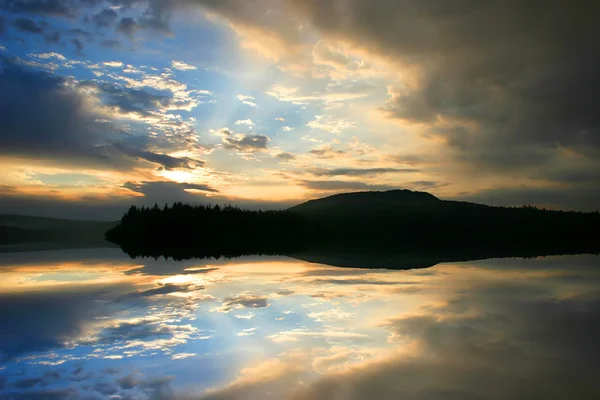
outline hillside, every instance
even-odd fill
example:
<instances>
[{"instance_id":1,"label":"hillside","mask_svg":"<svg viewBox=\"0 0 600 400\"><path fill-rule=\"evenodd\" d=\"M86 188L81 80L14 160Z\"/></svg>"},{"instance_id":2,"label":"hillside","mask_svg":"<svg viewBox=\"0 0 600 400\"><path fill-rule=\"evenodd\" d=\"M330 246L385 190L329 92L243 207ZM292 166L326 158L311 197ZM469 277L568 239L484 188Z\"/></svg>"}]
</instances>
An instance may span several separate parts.
<instances>
[{"instance_id":1,"label":"hillside","mask_svg":"<svg viewBox=\"0 0 600 400\"><path fill-rule=\"evenodd\" d=\"M117 222L107 221L88 221L61 219L20 215L0 214L0 244L6 245L8 244L13 245L17 243L39 243L43 242L48 243L100 244L104 241L104 236L105 232L115 226Z\"/></svg>"},{"instance_id":2,"label":"hillside","mask_svg":"<svg viewBox=\"0 0 600 400\"><path fill-rule=\"evenodd\" d=\"M193 206L176 203L171 207L137 208L132 206L116 227L108 232L106 238L133 256L150 255L156 257L163 255L180 258L251 254L293 254L316 259L323 257L338 259L343 265L349 248L361 254L392 254L388 258L397 262L397 254L406 255L422 260L486 258L496 256L533 256L547 254L597 253L600 247L598 232L600 225L600 214L542 210L532 207L506 208L463 202L441 200L428 193L405 190L341 194L307 202L283 211L253 211L230 207Z\"/></svg>"},{"instance_id":3,"label":"hillside","mask_svg":"<svg viewBox=\"0 0 600 400\"><path fill-rule=\"evenodd\" d=\"M596 244L599 240L600 214L575 212L543 210L532 207L497 207L465 202L441 200L428 193L405 190L341 194L310 201L288 209L318 222L327 241L341 242L414 243L420 246L429 243L438 246L450 246L458 242L465 243L493 245L510 242L511 246L530 246L534 243L554 243L556 247L568 243L585 243Z\"/></svg>"}]
</instances>

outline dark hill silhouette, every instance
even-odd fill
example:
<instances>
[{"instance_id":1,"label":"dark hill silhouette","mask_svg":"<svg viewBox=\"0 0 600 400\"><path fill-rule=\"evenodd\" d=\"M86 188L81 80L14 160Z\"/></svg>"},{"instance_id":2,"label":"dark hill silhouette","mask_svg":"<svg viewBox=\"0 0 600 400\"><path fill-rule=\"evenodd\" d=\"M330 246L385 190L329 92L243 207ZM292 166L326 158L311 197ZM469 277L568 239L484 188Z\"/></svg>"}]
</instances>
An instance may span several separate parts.
<instances>
[{"instance_id":1,"label":"dark hill silhouette","mask_svg":"<svg viewBox=\"0 0 600 400\"><path fill-rule=\"evenodd\" d=\"M106 231L118 224L112 221L87 221L5 214L0 214L0 245L11 245L0 248L0 251L9 251L14 248L14 244L35 243L46 243L46 248L63 247L83 247L108 245L104 238Z\"/></svg>"},{"instance_id":2,"label":"dark hill silhouette","mask_svg":"<svg viewBox=\"0 0 600 400\"><path fill-rule=\"evenodd\" d=\"M408 254L427 263L495 257L585 253L599 253L598 229L600 222L600 214L543 210L532 207L506 208L463 202L441 200L428 193L405 190L341 194L309 201L284 211L249 211L231 207L191 206L178 203L171 207L131 208L116 227L107 233L107 239L118 244L131 256L167 256L175 258L230 256L253 254L286 254L312 258L332 254L338 259L348 249L361 254L390 254L389 259L398 259L398 254Z\"/></svg>"},{"instance_id":3,"label":"dark hill silhouette","mask_svg":"<svg viewBox=\"0 0 600 400\"><path fill-rule=\"evenodd\" d=\"M437 248L459 244L494 246L505 244L524 248L550 244L554 246L573 245L589 246L598 244L598 229L600 225L600 214L569 211L551 211L528 206L522 207L495 207L473 203L441 200L428 193L405 190L396 190L384 192L369 192L342 194L307 202L294 207L289 210L318 222L325 235L331 235L334 241L363 243L368 242L404 244L434 243Z\"/></svg>"}]
</instances>

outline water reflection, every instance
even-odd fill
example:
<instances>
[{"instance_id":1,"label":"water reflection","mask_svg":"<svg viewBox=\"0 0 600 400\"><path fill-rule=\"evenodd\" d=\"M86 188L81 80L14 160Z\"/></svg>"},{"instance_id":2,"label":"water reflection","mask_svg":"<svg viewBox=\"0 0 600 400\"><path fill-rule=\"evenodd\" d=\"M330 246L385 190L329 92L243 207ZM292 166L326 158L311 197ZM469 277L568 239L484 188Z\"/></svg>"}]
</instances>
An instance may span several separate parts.
<instances>
[{"instance_id":1,"label":"water reflection","mask_svg":"<svg viewBox=\"0 0 600 400\"><path fill-rule=\"evenodd\" d=\"M281 257L260 257L213 261L162 261L130 260L114 249L1 254L0 258L0 397L10 399L368 399L491 399L524 398L532 399L597 398L600 393L597 339L600 335L600 260L593 256L563 257L529 260L499 260L439 265L431 268L402 271L338 268Z\"/></svg>"}]
</instances>

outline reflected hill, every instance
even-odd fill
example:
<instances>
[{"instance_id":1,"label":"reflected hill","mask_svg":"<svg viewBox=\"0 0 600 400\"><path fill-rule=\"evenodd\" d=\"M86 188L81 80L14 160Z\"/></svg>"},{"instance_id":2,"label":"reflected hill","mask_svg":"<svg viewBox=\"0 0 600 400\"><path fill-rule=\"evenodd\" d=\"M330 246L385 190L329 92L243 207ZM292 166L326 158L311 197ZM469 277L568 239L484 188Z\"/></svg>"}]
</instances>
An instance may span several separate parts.
<instances>
[{"instance_id":1,"label":"reflected hill","mask_svg":"<svg viewBox=\"0 0 600 400\"><path fill-rule=\"evenodd\" d=\"M307 202L283 211L250 211L228 206L193 206L176 203L171 206L147 208L131 207L117 226L107 232L106 239L119 245L130 256L168 257L178 259L201 257L235 257L245 255L288 255L300 259L334 265L382 268L410 268L431 266L440 262L461 261L500 257L532 257L546 255L600 253L599 231L600 214L545 210L532 207L506 208L463 202L441 200L429 193L404 190L382 192L363 192L336 195Z\"/></svg>"}]
</instances>

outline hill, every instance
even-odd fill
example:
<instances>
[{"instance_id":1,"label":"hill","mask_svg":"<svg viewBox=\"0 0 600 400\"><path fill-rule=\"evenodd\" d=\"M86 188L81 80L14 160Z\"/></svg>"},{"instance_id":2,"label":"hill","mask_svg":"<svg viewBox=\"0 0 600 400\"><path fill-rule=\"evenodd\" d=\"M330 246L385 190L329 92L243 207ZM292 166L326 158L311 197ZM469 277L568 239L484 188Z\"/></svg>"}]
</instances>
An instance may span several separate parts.
<instances>
[{"instance_id":1,"label":"hill","mask_svg":"<svg viewBox=\"0 0 600 400\"><path fill-rule=\"evenodd\" d=\"M506 208L463 202L441 200L428 193L405 190L341 194L309 201L284 211L252 211L231 207L191 206L178 203L166 208L131 208L116 227L107 233L107 239L118 244L132 256L168 256L179 258L251 254L302 254L310 258L323 256L337 258L351 248L361 254L392 253L391 260L398 254L411 254L420 259L436 254L435 259L467 259L500 256L529 256L553 254L597 253L600 247L598 232L600 225L600 214L544 210L533 207Z\"/></svg>"},{"instance_id":2,"label":"hill","mask_svg":"<svg viewBox=\"0 0 600 400\"><path fill-rule=\"evenodd\" d=\"M598 229L600 225L600 214L538 209L534 207L495 207L473 203L441 200L428 193L405 190L341 194L310 201L291 208L290 210L318 222L325 236L337 242L413 243L420 245L433 244L437 247L468 243L475 245L495 246L501 244L517 247L529 247L538 244L558 246L580 244L598 244Z\"/></svg>"},{"instance_id":3,"label":"hill","mask_svg":"<svg viewBox=\"0 0 600 400\"><path fill-rule=\"evenodd\" d=\"M19 243L67 243L80 246L86 244L103 244L105 232L115 226L117 222L107 221L85 221L29 216L5 214L0 214L0 244L5 245L13 245Z\"/></svg>"}]
</instances>

